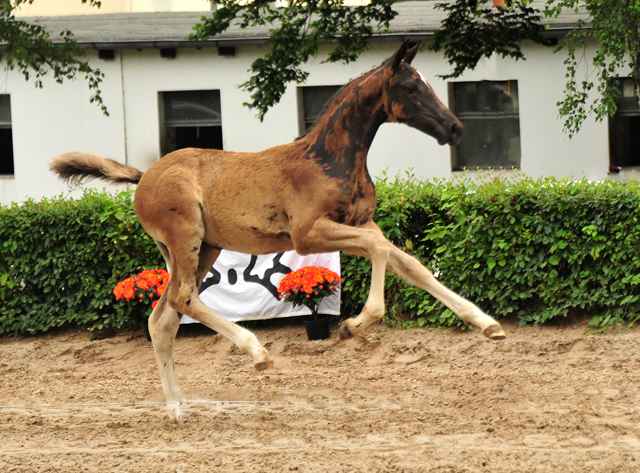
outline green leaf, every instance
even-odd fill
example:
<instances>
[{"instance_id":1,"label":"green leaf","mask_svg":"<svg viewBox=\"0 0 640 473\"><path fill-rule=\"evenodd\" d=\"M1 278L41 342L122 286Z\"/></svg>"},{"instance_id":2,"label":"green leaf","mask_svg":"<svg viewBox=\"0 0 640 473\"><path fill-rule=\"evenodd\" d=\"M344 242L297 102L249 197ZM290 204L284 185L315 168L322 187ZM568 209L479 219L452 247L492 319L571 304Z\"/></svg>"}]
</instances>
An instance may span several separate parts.
<instances>
[{"instance_id":1,"label":"green leaf","mask_svg":"<svg viewBox=\"0 0 640 473\"><path fill-rule=\"evenodd\" d=\"M487 260L487 266L490 272L496 265L496 261L491 257L490 256Z\"/></svg>"}]
</instances>

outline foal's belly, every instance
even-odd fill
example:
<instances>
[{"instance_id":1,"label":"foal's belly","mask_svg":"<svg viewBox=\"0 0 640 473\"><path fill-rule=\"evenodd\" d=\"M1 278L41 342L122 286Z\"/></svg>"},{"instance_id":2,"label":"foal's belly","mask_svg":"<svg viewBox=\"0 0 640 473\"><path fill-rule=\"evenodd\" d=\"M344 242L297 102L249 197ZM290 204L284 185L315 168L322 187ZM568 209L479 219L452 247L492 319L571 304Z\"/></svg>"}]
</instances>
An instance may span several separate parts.
<instances>
[{"instance_id":1,"label":"foal's belly","mask_svg":"<svg viewBox=\"0 0 640 473\"><path fill-rule=\"evenodd\" d=\"M248 225L244 222L235 222L227 221L216 225L216 222L211 222L207 227L204 240L210 244L228 250L248 254L262 254L277 253L292 250L293 246L288 229L281 226L276 226L260 225L258 221Z\"/></svg>"},{"instance_id":2,"label":"foal's belly","mask_svg":"<svg viewBox=\"0 0 640 473\"><path fill-rule=\"evenodd\" d=\"M293 250L294 246L289 238L272 237L264 236L246 236L233 242L225 242L222 244L215 244L223 249L240 253L256 255L278 253Z\"/></svg>"}]
</instances>

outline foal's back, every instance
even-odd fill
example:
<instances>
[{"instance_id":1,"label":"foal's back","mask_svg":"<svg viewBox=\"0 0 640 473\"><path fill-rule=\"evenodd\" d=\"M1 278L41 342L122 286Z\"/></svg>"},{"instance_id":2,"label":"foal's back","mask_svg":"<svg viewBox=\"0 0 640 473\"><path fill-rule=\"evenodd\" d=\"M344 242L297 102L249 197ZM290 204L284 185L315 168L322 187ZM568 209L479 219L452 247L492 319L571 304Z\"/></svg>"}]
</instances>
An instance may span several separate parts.
<instances>
[{"instance_id":1,"label":"foal's back","mask_svg":"<svg viewBox=\"0 0 640 473\"><path fill-rule=\"evenodd\" d=\"M247 253L255 254L285 251L293 248L290 237L291 221L327 212L326 199L333 195L339 197L341 191L322 172L316 163L305 158L305 139L275 147L256 153L246 153L191 148L179 150L165 156L145 172L136 189L135 198L136 213L143 227L156 240L166 242L179 227L202 229L204 241L212 246Z\"/></svg>"}]
</instances>

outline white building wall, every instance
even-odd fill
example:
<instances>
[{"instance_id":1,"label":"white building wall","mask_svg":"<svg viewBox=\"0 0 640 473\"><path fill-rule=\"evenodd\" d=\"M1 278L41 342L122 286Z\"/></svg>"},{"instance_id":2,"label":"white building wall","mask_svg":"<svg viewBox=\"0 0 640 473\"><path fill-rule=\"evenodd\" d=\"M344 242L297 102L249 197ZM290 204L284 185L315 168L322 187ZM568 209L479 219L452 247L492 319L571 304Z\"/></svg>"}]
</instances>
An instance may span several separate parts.
<instances>
[{"instance_id":1,"label":"white building wall","mask_svg":"<svg viewBox=\"0 0 640 473\"><path fill-rule=\"evenodd\" d=\"M221 98L222 128L224 148L233 151L256 151L295 140L297 134L297 109L295 88L291 87L278 105L270 110L262 123L255 117L256 113L241 104L249 100L249 94L239 89L238 85L248 79L248 70L257 53L254 48L238 48L235 57L218 56L216 48L179 50L176 59L162 59L156 50L128 51L123 52L126 121L127 125L127 152L129 163L141 169L148 169L160 156L160 131L158 101L158 92L186 90L220 90Z\"/></svg>"},{"instance_id":2,"label":"white building wall","mask_svg":"<svg viewBox=\"0 0 640 473\"><path fill-rule=\"evenodd\" d=\"M93 51L89 56L92 66L100 68L106 76L100 89L111 116L104 117L97 106L89 103L90 92L83 78L57 85L52 79L45 80L44 89L37 89L15 71L6 71L0 81L0 93L11 94L15 178L0 178L0 203L5 204L31 197L35 199L60 194L68 189L48 170L48 159L66 152L83 151L115 159L145 170L160 157L160 132L158 112L158 93L162 91L220 89L224 148L233 151L256 151L291 141L299 134L295 85L291 86L279 104L269 111L262 123L242 103L249 100L249 94L237 87L249 78L248 70L252 62L265 48L238 47L235 57L218 56L216 48L178 50L176 59L162 59L157 50L128 50L117 52L115 61L99 60ZM565 83L562 53L553 56L550 50L531 45L525 47L526 61L491 59L481 61L475 71L470 71L458 80L518 80L522 153L521 166L523 172L533 176L571 176L575 178L606 179L609 166L607 124L587 119L581 132L570 141L562 131L562 121L558 119L556 102L561 99ZM434 139L403 125L385 124L380 130L370 151L369 166L371 176L378 176L385 170L390 177L410 171L421 178L451 176L450 148L438 146ZM354 64L321 64L322 58L316 59L306 66L311 73L306 85L341 85L378 65L396 51L398 44L375 44ZM412 63L424 76L444 103L448 103L446 82L436 76L450 72L450 67L440 55L422 50ZM99 181L91 181L90 186L101 187Z\"/></svg>"},{"instance_id":3,"label":"white building wall","mask_svg":"<svg viewBox=\"0 0 640 473\"><path fill-rule=\"evenodd\" d=\"M96 52L89 52L88 57L93 66L99 67L106 76L101 87L103 100L107 104L110 117L105 117L97 105L89 103L91 93L86 82L81 78L58 84L50 77L44 77L42 89L35 88L33 81L25 81L23 76L16 71L3 71L4 79L0 84L0 93L10 95L14 160L15 173L13 178L7 177L0 179L2 184L0 203L7 204L13 201L21 201L29 197L37 200L67 191L68 187L51 174L48 168L49 158L71 151L82 151L122 160L124 155L124 144L120 61L98 61ZM5 67L2 60L0 67Z\"/></svg>"}]
</instances>

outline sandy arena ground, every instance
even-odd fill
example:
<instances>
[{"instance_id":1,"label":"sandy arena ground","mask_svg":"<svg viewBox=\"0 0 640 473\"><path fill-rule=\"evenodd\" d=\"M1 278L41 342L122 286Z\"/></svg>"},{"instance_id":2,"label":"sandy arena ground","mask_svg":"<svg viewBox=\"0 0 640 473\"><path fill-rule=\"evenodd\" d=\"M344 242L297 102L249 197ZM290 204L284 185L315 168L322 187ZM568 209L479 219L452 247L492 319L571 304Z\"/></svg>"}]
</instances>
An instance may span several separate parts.
<instances>
[{"instance_id":1,"label":"sandy arena ground","mask_svg":"<svg viewBox=\"0 0 640 473\"><path fill-rule=\"evenodd\" d=\"M279 372L271 376L255 372L249 357L240 353L229 341L201 327L182 327L177 340L176 363L183 389L190 399L228 401L269 401L260 403L189 404L180 427L169 424L164 405L126 405L163 400L152 348L142 332L128 332L93 341L85 331L0 340L0 472L350 472L640 472L640 326L623 333L613 330L603 335L584 335L586 324L573 321L562 326L524 327L506 324L508 340L491 343L476 330L393 330L378 324L350 342L339 342L334 326L331 340L309 342L300 320L280 320L252 329L274 357Z\"/></svg>"}]
</instances>

